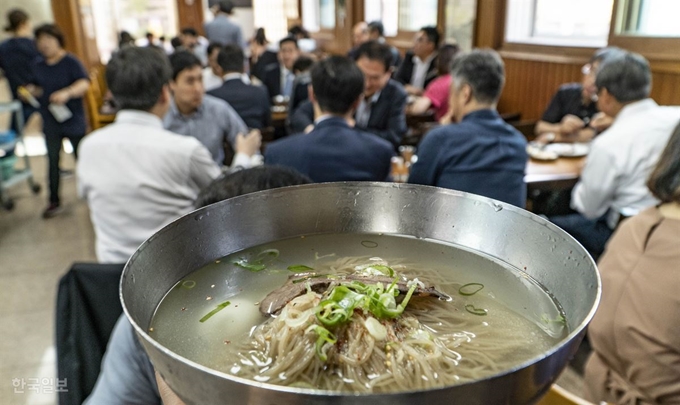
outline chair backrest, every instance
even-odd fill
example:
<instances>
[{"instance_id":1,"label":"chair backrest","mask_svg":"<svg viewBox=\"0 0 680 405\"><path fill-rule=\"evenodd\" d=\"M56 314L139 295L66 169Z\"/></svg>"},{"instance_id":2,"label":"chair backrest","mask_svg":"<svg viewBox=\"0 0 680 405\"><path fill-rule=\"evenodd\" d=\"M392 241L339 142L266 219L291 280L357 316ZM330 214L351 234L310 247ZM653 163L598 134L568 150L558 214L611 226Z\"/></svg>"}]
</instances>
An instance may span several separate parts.
<instances>
[{"instance_id":1,"label":"chair backrest","mask_svg":"<svg viewBox=\"0 0 680 405\"><path fill-rule=\"evenodd\" d=\"M124 264L75 263L68 273L61 278L58 289L56 319L56 346L58 379L67 381L68 391L59 393L59 405L80 405L89 395L93 389L100 371L101 362L115 324L122 312L122 308L118 293L119 282Z\"/></svg>"},{"instance_id":2,"label":"chair backrest","mask_svg":"<svg viewBox=\"0 0 680 405\"><path fill-rule=\"evenodd\" d=\"M555 384L554 383L548 392L536 405L595 405L575 395L561 387Z\"/></svg>"}]
</instances>

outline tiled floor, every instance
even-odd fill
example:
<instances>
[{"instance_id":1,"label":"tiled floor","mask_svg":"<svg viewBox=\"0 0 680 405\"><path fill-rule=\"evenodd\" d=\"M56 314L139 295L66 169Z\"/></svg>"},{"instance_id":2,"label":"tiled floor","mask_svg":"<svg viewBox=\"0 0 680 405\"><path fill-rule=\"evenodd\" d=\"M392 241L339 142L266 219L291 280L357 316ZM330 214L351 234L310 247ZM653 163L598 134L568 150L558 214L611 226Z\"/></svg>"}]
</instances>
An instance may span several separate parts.
<instances>
[{"instance_id":1,"label":"tiled floor","mask_svg":"<svg viewBox=\"0 0 680 405\"><path fill-rule=\"evenodd\" d=\"M0 330L0 405L39 405L56 404L56 395L47 393L54 390L54 379L56 375L56 364L54 348L54 329L57 282L74 261L94 261L94 236L86 203L77 199L75 189L75 177L62 178L62 197L66 210L62 215L48 220L41 219L41 213L46 204L45 183L45 157L31 157L32 167L37 179L43 186L43 191L38 195L33 195L25 182L9 190L15 202L15 209L9 213L0 207L0 324L4 326ZM24 394L16 393L12 382L34 384L36 378L40 378L37 388L29 391L29 386L23 387ZM73 158L65 155L63 168L73 168ZM39 143L39 137L32 140Z\"/></svg>"}]
</instances>

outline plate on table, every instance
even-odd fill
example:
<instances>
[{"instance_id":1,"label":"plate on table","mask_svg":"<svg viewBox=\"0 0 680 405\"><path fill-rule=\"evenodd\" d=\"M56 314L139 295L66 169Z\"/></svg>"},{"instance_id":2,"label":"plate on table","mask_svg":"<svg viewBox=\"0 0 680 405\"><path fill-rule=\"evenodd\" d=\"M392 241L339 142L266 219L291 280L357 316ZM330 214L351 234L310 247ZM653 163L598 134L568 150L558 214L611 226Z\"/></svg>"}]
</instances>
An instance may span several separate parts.
<instances>
[{"instance_id":1,"label":"plate on table","mask_svg":"<svg viewBox=\"0 0 680 405\"><path fill-rule=\"evenodd\" d=\"M544 150L555 152L558 156L567 157L580 157L585 156L589 153L590 149L590 143L552 143L545 146Z\"/></svg>"},{"instance_id":2,"label":"plate on table","mask_svg":"<svg viewBox=\"0 0 680 405\"><path fill-rule=\"evenodd\" d=\"M546 161L552 161L558 159L559 155L554 151L547 150L543 144L528 143L526 150L528 154L532 159Z\"/></svg>"}]
</instances>

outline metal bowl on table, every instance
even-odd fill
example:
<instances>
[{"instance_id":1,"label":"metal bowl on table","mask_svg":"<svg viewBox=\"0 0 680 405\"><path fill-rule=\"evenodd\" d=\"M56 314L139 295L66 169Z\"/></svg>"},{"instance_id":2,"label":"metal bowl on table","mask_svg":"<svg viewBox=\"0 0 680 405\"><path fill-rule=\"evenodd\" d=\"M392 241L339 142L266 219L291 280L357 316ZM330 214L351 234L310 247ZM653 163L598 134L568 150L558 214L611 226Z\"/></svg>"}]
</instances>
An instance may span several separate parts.
<instances>
[{"instance_id":1,"label":"metal bowl on table","mask_svg":"<svg viewBox=\"0 0 680 405\"><path fill-rule=\"evenodd\" d=\"M581 245L563 231L547 221L524 210L494 200L456 191L422 186L387 183L330 183L283 188L250 194L218 203L193 212L170 224L142 244L126 265L121 281L121 298L125 312L154 365L175 392L189 404L325 404L350 405L367 403L397 405L435 403L475 405L511 404L533 404L546 392L576 351L599 302L601 287L596 265ZM526 272L548 290L561 303L571 332L547 351L514 368L493 376L463 384L423 391L388 394L353 394L287 387L252 381L210 369L177 355L157 342L147 331L159 302L176 283L193 271L226 255L269 242L306 235L336 233L408 235L461 246L494 258Z\"/></svg>"}]
</instances>

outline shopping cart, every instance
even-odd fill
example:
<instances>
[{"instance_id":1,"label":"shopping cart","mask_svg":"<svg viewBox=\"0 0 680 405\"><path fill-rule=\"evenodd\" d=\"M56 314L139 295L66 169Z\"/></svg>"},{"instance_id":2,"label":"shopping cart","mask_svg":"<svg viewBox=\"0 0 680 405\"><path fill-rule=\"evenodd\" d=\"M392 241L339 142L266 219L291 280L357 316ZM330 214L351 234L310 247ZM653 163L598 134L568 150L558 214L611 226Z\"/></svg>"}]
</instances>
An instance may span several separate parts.
<instances>
[{"instance_id":1,"label":"shopping cart","mask_svg":"<svg viewBox=\"0 0 680 405\"><path fill-rule=\"evenodd\" d=\"M24 168L18 170L8 166L5 171L0 166L0 202L6 210L12 210L15 204L8 194L8 189L23 181L27 181L33 193L38 194L41 189L40 184L36 183L31 170L28 156L23 141L23 137L24 127L22 105L19 101L15 101L7 103L0 103L0 114L5 113L14 113L17 124L17 130L16 139L5 143L0 143L0 162L11 162L15 159L10 159L17 145L21 145L24 150Z\"/></svg>"}]
</instances>

